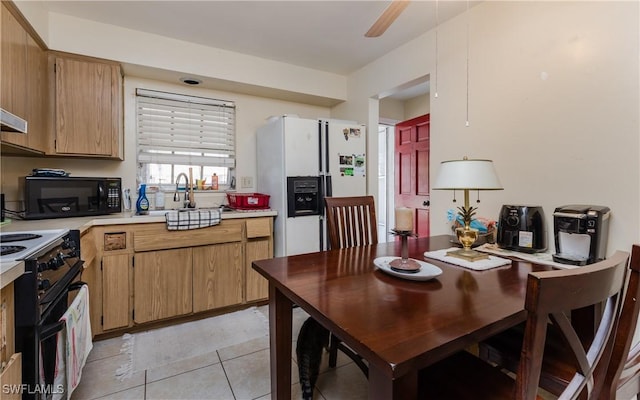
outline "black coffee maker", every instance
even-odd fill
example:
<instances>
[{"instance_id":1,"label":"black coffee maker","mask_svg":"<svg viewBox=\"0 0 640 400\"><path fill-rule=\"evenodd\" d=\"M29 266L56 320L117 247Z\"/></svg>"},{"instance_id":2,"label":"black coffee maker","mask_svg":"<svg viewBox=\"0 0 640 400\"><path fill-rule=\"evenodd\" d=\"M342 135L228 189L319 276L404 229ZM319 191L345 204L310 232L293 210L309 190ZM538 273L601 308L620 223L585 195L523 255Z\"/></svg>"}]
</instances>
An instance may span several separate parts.
<instances>
[{"instance_id":1,"label":"black coffee maker","mask_svg":"<svg viewBox=\"0 0 640 400\"><path fill-rule=\"evenodd\" d=\"M597 262L605 259L608 236L608 228L610 216L610 208L605 206L585 205L567 205L556 208L554 214L554 233L556 254L553 254L553 260L560 263L580 266Z\"/></svg>"}]
</instances>

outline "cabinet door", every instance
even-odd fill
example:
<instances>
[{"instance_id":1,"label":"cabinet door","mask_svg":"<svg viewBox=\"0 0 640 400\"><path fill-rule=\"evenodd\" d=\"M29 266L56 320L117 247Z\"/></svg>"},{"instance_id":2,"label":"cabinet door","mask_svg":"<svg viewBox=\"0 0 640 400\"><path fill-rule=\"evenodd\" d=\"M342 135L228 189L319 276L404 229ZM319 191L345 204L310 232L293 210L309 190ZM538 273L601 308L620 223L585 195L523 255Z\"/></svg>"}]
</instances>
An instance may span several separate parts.
<instances>
[{"instance_id":1,"label":"cabinet door","mask_svg":"<svg viewBox=\"0 0 640 400\"><path fill-rule=\"evenodd\" d=\"M82 272L81 280L87 283L89 290L89 300L91 327L92 333L94 336L103 332L101 321L102 315L102 279L101 256L98 256L95 241L94 232L89 231L81 236L81 257L84 261L84 268Z\"/></svg>"},{"instance_id":2,"label":"cabinet door","mask_svg":"<svg viewBox=\"0 0 640 400\"><path fill-rule=\"evenodd\" d=\"M3 1L0 7L0 26L1 32L0 61L0 100L2 108L22 118L27 119L27 99L25 87L27 80L27 33L5 5ZM27 135L13 132L2 132L2 141L22 146L27 146Z\"/></svg>"},{"instance_id":3,"label":"cabinet door","mask_svg":"<svg viewBox=\"0 0 640 400\"><path fill-rule=\"evenodd\" d=\"M17 391L7 390L10 388L15 388L20 387L23 381L22 378L22 353L16 353L11 356L6 365L0 374L0 382L2 382L3 395L2 400L18 400L22 399L22 395Z\"/></svg>"},{"instance_id":4,"label":"cabinet door","mask_svg":"<svg viewBox=\"0 0 640 400\"><path fill-rule=\"evenodd\" d=\"M8 361L11 356L15 351L15 331L14 308L14 284L12 282L0 290L0 363L4 363Z\"/></svg>"},{"instance_id":5,"label":"cabinet door","mask_svg":"<svg viewBox=\"0 0 640 400\"><path fill-rule=\"evenodd\" d=\"M246 288L245 301L249 302L268 298L268 281L252 268L252 262L256 260L269 258L273 257L273 240L272 236L273 228L273 219L269 217L267 218L254 218L246 220L246 229L247 235L245 265L245 280Z\"/></svg>"},{"instance_id":6,"label":"cabinet door","mask_svg":"<svg viewBox=\"0 0 640 400\"><path fill-rule=\"evenodd\" d=\"M193 248L193 304L194 312L199 312L241 303L242 299L242 247L241 242L227 243Z\"/></svg>"},{"instance_id":7,"label":"cabinet door","mask_svg":"<svg viewBox=\"0 0 640 400\"><path fill-rule=\"evenodd\" d=\"M246 242L246 264L245 268L246 278L246 301L249 302L268 298L268 281L261 275L252 268L252 262L256 260L271 258L272 256L272 247L270 239L259 239Z\"/></svg>"},{"instance_id":8,"label":"cabinet door","mask_svg":"<svg viewBox=\"0 0 640 400\"><path fill-rule=\"evenodd\" d=\"M141 252L135 253L134 280L134 322L141 323L192 313L192 252L191 248L157 251Z\"/></svg>"},{"instance_id":9,"label":"cabinet door","mask_svg":"<svg viewBox=\"0 0 640 400\"><path fill-rule=\"evenodd\" d=\"M45 153L49 151L52 143L51 139L48 109L49 103L49 94L48 77L49 73L48 64L48 58L46 53L36 42L31 36L27 36L27 70L28 78L26 82L27 92L28 126L28 148Z\"/></svg>"},{"instance_id":10,"label":"cabinet door","mask_svg":"<svg viewBox=\"0 0 640 400\"><path fill-rule=\"evenodd\" d=\"M118 66L104 63L69 58L55 57L55 104L56 108L55 117L55 127L56 137L55 150L57 154L71 154L105 156L119 156L118 145L120 133L121 101L119 97L121 92Z\"/></svg>"},{"instance_id":11,"label":"cabinet door","mask_svg":"<svg viewBox=\"0 0 640 400\"><path fill-rule=\"evenodd\" d=\"M120 254L118 255L105 255L102 260L102 302L103 330L113 329L128 326L131 313L130 303L129 274L131 267L131 256L127 254Z\"/></svg>"}]
</instances>

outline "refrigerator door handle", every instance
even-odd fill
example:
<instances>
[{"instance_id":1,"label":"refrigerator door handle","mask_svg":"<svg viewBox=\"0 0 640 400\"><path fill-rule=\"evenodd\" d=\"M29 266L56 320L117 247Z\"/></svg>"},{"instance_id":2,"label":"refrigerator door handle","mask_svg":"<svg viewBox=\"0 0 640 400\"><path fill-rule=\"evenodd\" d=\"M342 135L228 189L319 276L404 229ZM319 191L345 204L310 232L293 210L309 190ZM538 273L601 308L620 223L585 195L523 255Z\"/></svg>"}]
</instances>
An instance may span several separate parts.
<instances>
[{"instance_id":1,"label":"refrigerator door handle","mask_svg":"<svg viewBox=\"0 0 640 400\"><path fill-rule=\"evenodd\" d=\"M325 202L324 197L325 199L325 187L326 179L324 175L319 176L320 184L318 190L318 199L319 203L318 206L320 210L319 215L319 251L325 250L324 239L324 234Z\"/></svg>"},{"instance_id":2,"label":"refrigerator door handle","mask_svg":"<svg viewBox=\"0 0 640 400\"><path fill-rule=\"evenodd\" d=\"M321 172L323 171L322 164L322 135L322 122L320 119L318 122L318 171Z\"/></svg>"},{"instance_id":3,"label":"refrigerator door handle","mask_svg":"<svg viewBox=\"0 0 640 400\"><path fill-rule=\"evenodd\" d=\"M330 159L329 148L330 150L329 141L329 124L328 120L325 124L325 160L326 166L325 171L328 175L330 172Z\"/></svg>"},{"instance_id":4,"label":"refrigerator door handle","mask_svg":"<svg viewBox=\"0 0 640 400\"><path fill-rule=\"evenodd\" d=\"M326 190L325 190L327 198L328 197L332 197L332 182L331 175L327 175L326 178L326 186L325 184Z\"/></svg>"}]
</instances>

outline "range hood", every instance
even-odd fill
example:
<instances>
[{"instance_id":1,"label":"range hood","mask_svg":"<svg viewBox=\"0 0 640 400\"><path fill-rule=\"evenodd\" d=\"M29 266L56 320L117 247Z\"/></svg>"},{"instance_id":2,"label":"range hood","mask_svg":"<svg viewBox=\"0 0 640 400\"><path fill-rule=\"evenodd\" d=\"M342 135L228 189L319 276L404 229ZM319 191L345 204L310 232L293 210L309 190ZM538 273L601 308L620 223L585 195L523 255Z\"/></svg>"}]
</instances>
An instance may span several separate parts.
<instances>
[{"instance_id":1,"label":"range hood","mask_svg":"<svg viewBox=\"0 0 640 400\"><path fill-rule=\"evenodd\" d=\"M15 132L25 134L27 133L27 121L1 108L0 109L0 130L4 132Z\"/></svg>"}]
</instances>

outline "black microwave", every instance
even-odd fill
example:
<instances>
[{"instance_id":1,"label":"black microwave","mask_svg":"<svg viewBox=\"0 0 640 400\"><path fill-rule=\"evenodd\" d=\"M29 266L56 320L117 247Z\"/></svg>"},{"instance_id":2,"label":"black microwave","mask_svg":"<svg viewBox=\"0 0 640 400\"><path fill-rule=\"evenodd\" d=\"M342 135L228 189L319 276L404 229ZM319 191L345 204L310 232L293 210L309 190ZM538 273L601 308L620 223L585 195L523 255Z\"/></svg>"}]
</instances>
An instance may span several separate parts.
<instances>
[{"instance_id":1,"label":"black microwave","mask_svg":"<svg viewBox=\"0 0 640 400\"><path fill-rule=\"evenodd\" d=\"M53 177L27 176L22 180L25 205L25 219L41 219L71 217L104 215L121 212L121 178L64 177Z\"/></svg>"}]
</instances>

